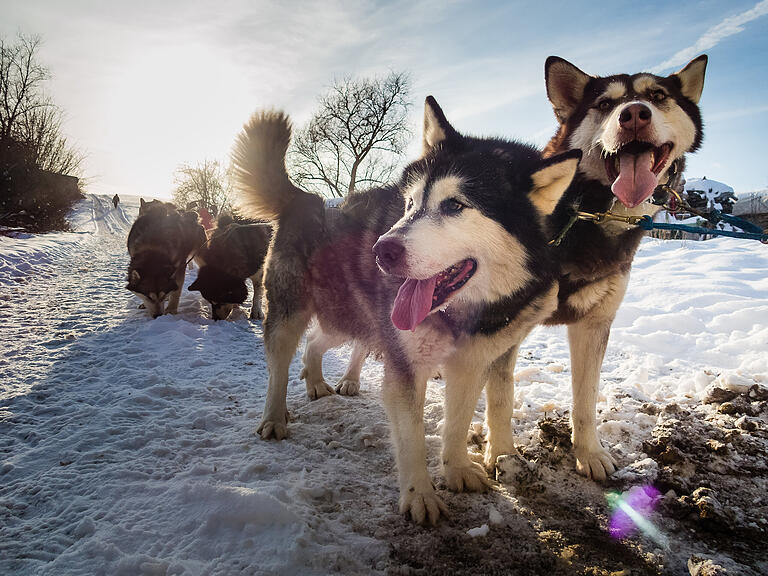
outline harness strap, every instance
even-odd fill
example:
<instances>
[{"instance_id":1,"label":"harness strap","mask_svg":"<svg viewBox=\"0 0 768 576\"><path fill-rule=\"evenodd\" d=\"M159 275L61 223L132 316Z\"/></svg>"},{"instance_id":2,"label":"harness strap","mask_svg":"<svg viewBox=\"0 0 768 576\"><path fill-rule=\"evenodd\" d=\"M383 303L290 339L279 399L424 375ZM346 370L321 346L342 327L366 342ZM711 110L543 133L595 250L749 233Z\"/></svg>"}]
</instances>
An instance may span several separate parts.
<instances>
[{"instance_id":1,"label":"harness strap","mask_svg":"<svg viewBox=\"0 0 768 576\"><path fill-rule=\"evenodd\" d=\"M704 213L693 208L684 200L679 192L670 186L670 182L674 179L677 173L677 160L670 167L666 184L659 184L654 191L651 202L664 208L670 212L675 213L683 209L704 219L714 225L722 221L741 229L741 232L706 228L701 226L692 226L683 224L663 223L654 222L651 216L647 215L639 216L622 216L614 214L610 211L593 213L576 210L564 227L548 245L559 246L569 231L578 220L589 221L599 224L608 221L617 221L636 226L648 231L656 229L667 230L677 230L691 233L718 236L726 236L759 241L768 245L768 234L755 224L741 218L714 209L709 213ZM675 201L673 207L670 202L670 197Z\"/></svg>"}]
</instances>

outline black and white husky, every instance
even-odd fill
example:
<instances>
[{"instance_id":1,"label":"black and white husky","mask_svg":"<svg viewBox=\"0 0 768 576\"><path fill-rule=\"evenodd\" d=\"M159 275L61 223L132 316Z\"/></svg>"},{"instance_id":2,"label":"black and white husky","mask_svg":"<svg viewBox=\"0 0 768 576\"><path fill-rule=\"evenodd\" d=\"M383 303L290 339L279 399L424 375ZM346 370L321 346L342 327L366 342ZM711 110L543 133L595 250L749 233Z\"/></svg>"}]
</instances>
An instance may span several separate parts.
<instances>
[{"instance_id":1,"label":"black and white husky","mask_svg":"<svg viewBox=\"0 0 768 576\"><path fill-rule=\"evenodd\" d=\"M426 466L423 412L426 383L439 364L447 383L442 458L446 484L451 490L482 490L488 485L487 472L467 455L466 433L481 390L491 374L507 374L494 363L556 310L559 268L547 243L551 236L545 221L572 180L581 154L578 150L543 158L534 147L502 140L473 138L456 133L433 98L426 100L422 158L407 167L398 185L351 195L332 218L326 215L322 200L293 186L285 171L285 154L290 138L290 125L282 113L257 113L245 126L232 153L236 180L247 201L249 216L273 220L274 234L267 258L264 285L267 307L263 338L269 369L268 395L259 432L264 439L286 437L286 393L289 365L301 336L313 316L319 322L304 356L308 382L322 382L322 352L349 339L381 355L384 363L383 398L390 420L399 473L401 510L418 522L435 522L445 509L432 484ZM510 449L507 443L492 452Z\"/></svg>"},{"instance_id":2,"label":"black and white husky","mask_svg":"<svg viewBox=\"0 0 768 576\"><path fill-rule=\"evenodd\" d=\"M583 154L576 176L549 219L554 231L563 230L576 209L594 213L610 210L617 215L654 214L660 207L649 202L661 183L676 187L683 165L684 153L695 151L702 141L702 123L698 103L703 87L707 57L700 56L676 73L664 78L646 73L597 77L588 75L561 58L550 57L545 64L546 89L559 123L559 129L546 148L544 155L554 157L566 150L580 149ZM596 426L596 404L600 372L612 322L626 290L632 260L644 233L641 229L616 222L598 223L580 220L566 234L556 253L560 271L557 311L546 320L546 324L567 324L571 356L573 397L572 432L577 468L584 475L601 481L615 470L615 461L600 443ZM502 440L490 444L485 455L488 468L511 446L512 376L516 353L514 348L504 357L507 364L502 376L493 377L509 385L494 385L492 379L487 387L488 405L487 418L491 436Z\"/></svg>"}]
</instances>

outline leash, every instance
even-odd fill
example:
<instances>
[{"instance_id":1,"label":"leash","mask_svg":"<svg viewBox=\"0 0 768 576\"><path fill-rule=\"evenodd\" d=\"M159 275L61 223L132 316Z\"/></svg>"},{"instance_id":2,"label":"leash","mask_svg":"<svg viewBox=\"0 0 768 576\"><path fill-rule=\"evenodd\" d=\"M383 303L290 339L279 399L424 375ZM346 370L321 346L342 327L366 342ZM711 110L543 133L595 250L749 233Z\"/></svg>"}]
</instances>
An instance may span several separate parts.
<instances>
[{"instance_id":1,"label":"leash","mask_svg":"<svg viewBox=\"0 0 768 576\"><path fill-rule=\"evenodd\" d=\"M660 206L674 214L682 209L704 219L711 224L715 225L722 221L740 229L741 231L722 230L682 224L664 223L655 223L650 215L635 216L623 216L615 214L610 211L593 213L579 210L575 210L564 227L548 245L559 246L577 221L587 221L601 224L610 221L620 222L638 227L647 231L656 230L674 230L703 235L724 236L752 240L756 240L768 245L768 232L764 231L758 226L748 221L714 209L708 214L697 210L690 206L675 189L668 184L677 174L677 162L670 167L670 173L666 183L658 186L654 190L652 203ZM669 202L670 198L675 202Z\"/></svg>"}]
</instances>

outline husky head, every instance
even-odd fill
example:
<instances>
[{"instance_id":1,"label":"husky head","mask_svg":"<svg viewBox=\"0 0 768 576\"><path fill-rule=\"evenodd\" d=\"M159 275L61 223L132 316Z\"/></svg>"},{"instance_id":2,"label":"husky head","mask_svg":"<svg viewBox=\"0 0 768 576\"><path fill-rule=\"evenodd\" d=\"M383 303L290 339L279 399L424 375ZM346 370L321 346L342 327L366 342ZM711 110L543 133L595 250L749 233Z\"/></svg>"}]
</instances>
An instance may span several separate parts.
<instances>
[{"instance_id":1,"label":"husky head","mask_svg":"<svg viewBox=\"0 0 768 576\"><path fill-rule=\"evenodd\" d=\"M164 313L164 304L170 293L179 289L175 276L178 268L167 255L154 251L144 251L134 256L129 266L126 288L138 295L154 319Z\"/></svg>"},{"instance_id":2,"label":"husky head","mask_svg":"<svg viewBox=\"0 0 768 576\"><path fill-rule=\"evenodd\" d=\"M158 215L166 215L176 210L176 206L169 202L165 202L158 200L145 201L143 198L140 198L139 216L145 215L150 213Z\"/></svg>"},{"instance_id":3,"label":"husky head","mask_svg":"<svg viewBox=\"0 0 768 576\"><path fill-rule=\"evenodd\" d=\"M633 208L649 198L660 181L664 182L670 166L687 152L695 151L701 144L703 127L698 104L703 88L707 56L702 54L680 70L666 78L647 73L598 77L588 75L570 63L558 57L548 57L545 66L546 90L561 128L548 147L555 151L577 148L583 152L580 173L607 186L626 207Z\"/></svg>"},{"instance_id":4,"label":"husky head","mask_svg":"<svg viewBox=\"0 0 768 576\"><path fill-rule=\"evenodd\" d=\"M245 280L233 276L213 266L205 265L200 268L197 279L187 288L191 291L200 291L203 297L212 305L212 319L217 320L224 320L228 318L234 307L244 302L248 294Z\"/></svg>"},{"instance_id":5,"label":"husky head","mask_svg":"<svg viewBox=\"0 0 768 576\"><path fill-rule=\"evenodd\" d=\"M513 295L535 279L531 266L546 248L547 240L542 224L572 180L582 153L574 151L542 160L539 151L528 145L496 139L481 139L464 136L454 130L433 98L428 96L425 106L423 158L407 167L399 184L405 199L405 214L388 232L380 237L373 248L378 265L385 273L404 278L394 303L391 320L399 329L413 329L431 313L446 306L483 305Z\"/></svg>"}]
</instances>

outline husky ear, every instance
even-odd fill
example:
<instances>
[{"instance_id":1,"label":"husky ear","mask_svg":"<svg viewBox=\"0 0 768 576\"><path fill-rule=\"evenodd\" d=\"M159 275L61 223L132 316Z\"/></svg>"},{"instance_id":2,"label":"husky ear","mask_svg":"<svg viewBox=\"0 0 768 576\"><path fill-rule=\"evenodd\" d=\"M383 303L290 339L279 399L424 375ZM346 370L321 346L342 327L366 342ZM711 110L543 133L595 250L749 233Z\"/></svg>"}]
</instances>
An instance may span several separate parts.
<instances>
[{"instance_id":1,"label":"husky ear","mask_svg":"<svg viewBox=\"0 0 768 576\"><path fill-rule=\"evenodd\" d=\"M146 203L144 199L142 198L140 198L140 206L143 208Z\"/></svg>"},{"instance_id":2,"label":"husky ear","mask_svg":"<svg viewBox=\"0 0 768 576\"><path fill-rule=\"evenodd\" d=\"M442 110L435 100L433 96L428 96L425 101L423 141L423 146L422 155L426 156L431 150L444 141L456 140L461 137L450 124L447 120Z\"/></svg>"},{"instance_id":3,"label":"husky ear","mask_svg":"<svg viewBox=\"0 0 768 576\"><path fill-rule=\"evenodd\" d=\"M684 68L672 75L679 79L681 87L681 93L695 104L697 104L700 98L702 93L708 59L707 55L701 55L687 64Z\"/></svg>"},{"instance_id":4,"label":"husky ear","mask_svg":"<svg viewBox=\"0 0 768 576\"><path fill-rule=\"evenodd\" d=\"M541 168L532 175L533 187L530 193L529 197L538 210L545 216L551 214L563 194L570 185L582 155L581 150L576 149L545 159Z\"/></svg>"},{"instance_id":5,"label":"husky ear","mask_svg":"<svg viewBox=\"0 0 768 576\"><path fill-rule=\"evenodd\" d=\"M547 95L553 107L556 116L560 124L564 124L575 110L583 96L586 85L592 77L585 73L569 62L559 57L549 56L545 64L545 80Z\"/></svg>"},{"instance_id":6,"label":"husky ear","mask_svg":"<svg viewBox=\"0 0 768 576\"><path fill-rule=\"evenodd\" d=\"M129 284L138 284L138 281L139 283L141 277L139 271L136 269L132 269L129 276Z\"/></svg>"}]
</instances>

